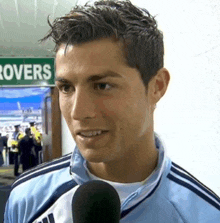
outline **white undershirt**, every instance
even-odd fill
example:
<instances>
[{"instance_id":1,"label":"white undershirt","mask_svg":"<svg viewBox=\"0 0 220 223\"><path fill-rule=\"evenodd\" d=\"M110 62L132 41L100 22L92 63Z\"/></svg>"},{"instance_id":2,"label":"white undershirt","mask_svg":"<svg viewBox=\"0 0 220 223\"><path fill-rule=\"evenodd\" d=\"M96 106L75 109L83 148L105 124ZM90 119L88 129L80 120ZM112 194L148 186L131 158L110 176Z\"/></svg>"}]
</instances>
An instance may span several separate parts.
<instances>
[{"instance_id":1,"label":"white undershirt","mask_svg":"<svg viewBox=\"0 0 220 223\"><path fill-rule=\"evenodd\" d=\"M87 167L86 163L85 165L84 165L90 178L93 180L100 180L106 182L115 188L119 196L121 204L122 204L129 195L134 192L145 183L154 172L154 171L152 172L150 176L149 176L144 180L140 182L128 183L122 183L114 182L102 179L92 174Z\"/></svg>"}]
</instances>

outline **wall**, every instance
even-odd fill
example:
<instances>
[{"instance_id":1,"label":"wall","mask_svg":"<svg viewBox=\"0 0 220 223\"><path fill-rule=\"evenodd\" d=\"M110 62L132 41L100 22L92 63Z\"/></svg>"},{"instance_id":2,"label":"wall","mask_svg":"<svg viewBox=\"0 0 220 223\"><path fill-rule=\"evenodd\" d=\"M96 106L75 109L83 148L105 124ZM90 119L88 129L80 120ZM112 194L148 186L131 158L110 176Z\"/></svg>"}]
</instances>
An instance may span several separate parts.
<instances>
[{"instance_id":1,"label":"wall","mask_svg":"<svg viewBox=\"0 0 220 223\"><path fill-rule=\"evenodd\" d=\"M165 1L159 0L133 0L134 4L148 9L151 14L155 15L160 27L164 33L165 47L165 67L167 67L171 75L171 82L167 93L163 99L158 103L155 115L155 129L164 142L169 156L176 162L192 173L196 177L219 195L220 195L220 128L220 64L219 60L220 50L220 2L216 0L209 1L205 0L169 0Z\"/></svg>"},{"instance_id":2,"label":"wall","mask_svg":"<svg viewBox=\"0 0 220 223\"><path fill-rule=\"evenodd\" d=\"M61 124L62 128L62 154L64 155L69 153L73 151L75 147L76 144L75 143L69 130L65 120L62 115L62 117L61 121L62 120Z\"/></svg>"}]
</instances>

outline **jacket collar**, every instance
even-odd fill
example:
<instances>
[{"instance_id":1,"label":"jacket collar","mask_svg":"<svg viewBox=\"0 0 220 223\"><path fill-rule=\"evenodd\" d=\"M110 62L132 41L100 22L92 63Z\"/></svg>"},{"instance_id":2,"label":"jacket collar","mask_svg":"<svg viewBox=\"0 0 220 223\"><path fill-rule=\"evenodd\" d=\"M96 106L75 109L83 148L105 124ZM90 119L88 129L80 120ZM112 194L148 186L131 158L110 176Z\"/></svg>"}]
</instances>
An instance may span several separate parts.
<instances>
[{"instance_id":1,"label":"jacket collar","mask_svg":"<svg viewBox=\"0 0 220 223\"><path fill-rule=\"evenodd\" d=\"M72 154L70 165L70 173L76 182L80 185L90 180L90 178L85 167L85 166L86 161L85 160L81 154L77 146L76 146L73 153ZM155 133L155 143L157 150L158 148L159 156L158 163L156 168L154 172L151 176L143 186L145 189L149 187L150 185L152 186L158 183L163 172L165 167L165 151L161 141L162 140L158 138L160 137Z\"/></svg>"}]
</instances>

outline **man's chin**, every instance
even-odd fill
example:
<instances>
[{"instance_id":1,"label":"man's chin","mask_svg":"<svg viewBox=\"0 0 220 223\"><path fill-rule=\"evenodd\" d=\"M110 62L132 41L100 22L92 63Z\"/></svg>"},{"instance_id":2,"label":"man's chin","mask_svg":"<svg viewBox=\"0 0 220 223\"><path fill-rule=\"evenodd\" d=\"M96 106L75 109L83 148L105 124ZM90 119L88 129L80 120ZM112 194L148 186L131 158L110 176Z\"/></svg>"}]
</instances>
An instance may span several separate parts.
<instances>
[{"instance_id":1,"label":"man's chin","mask_svg":"<svg viewBox=\"0 0 220 223\"><path fill-rule=\"evenodd\" d=\"M87 149L86 151L81 152L82 155L87 162L96 163L104 162L107 159L105 158L97 151L95 151L91 149Z\"/></svg>"},{"instance_id":2,"label":"man's chin","mask_svg":"<svg viewBox=\"0 0 220 223\"><path fill-rule=\"evenodd\" d=\"M87 147L83 145L77 144L79 145L77 145L80 152L84 159L88 161L88 162L95 163L107 163L111 161L114 157L115 152L112 151L114 151L112 146L102 146L92 147L94 146Z\"/></svg>"}]
</instances>

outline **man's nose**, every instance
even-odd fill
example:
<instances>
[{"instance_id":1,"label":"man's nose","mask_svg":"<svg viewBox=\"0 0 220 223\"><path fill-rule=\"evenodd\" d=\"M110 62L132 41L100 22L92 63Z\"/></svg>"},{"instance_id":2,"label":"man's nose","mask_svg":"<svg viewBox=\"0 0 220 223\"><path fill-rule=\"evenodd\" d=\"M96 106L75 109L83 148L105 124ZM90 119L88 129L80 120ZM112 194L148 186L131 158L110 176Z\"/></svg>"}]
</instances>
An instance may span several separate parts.
<instances>
[{"instance_id":1,"label":"man's nose","mask_svg":"<svg viewBox=\"0 0 220 223\"><path fill-rule=\"evenodd\" d=\"M91 92L89 92L86 90L76 90L76 91L73 97L73 104L71 113L71 117L76 120L91 119L96 117L97 113L97 106L95 102L95 99Z\"/></svg>"}]
</instances>

